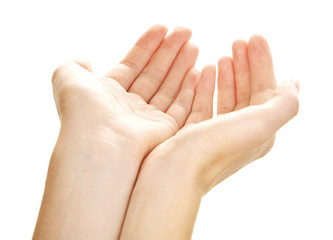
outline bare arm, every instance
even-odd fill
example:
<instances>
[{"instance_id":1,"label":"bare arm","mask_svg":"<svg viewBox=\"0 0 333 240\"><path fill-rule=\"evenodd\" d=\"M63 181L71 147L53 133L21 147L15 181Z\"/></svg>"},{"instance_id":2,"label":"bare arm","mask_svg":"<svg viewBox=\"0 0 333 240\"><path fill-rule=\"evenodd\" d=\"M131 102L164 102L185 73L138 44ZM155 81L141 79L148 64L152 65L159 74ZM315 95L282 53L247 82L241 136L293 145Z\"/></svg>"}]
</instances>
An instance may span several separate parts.
<instances>
[{"instance_id":1,"label":"bare arm","mask_svg":"<svg viewBox=\"0 0 333 240\"><path fill-rule=\"evenodd\" d=\"M298 84L294 82L286 82L277 88L274 77L272 61L267 42L260 36L251 37L249 44L238 41L234 43L234 62L229 58L222 58L219 63L218 80L219 85L218 102L218 117L195 124L189 126L170 139L155 148L145 160L132 195L122 232L121 239L171 239L190 239L202 196L217 184L249 163L265 155L273 145L275 133L298 113ZM196 96L194 104L199 101ZM213 106L207 104L208 108Z\"/></svg>"}]
</instances>

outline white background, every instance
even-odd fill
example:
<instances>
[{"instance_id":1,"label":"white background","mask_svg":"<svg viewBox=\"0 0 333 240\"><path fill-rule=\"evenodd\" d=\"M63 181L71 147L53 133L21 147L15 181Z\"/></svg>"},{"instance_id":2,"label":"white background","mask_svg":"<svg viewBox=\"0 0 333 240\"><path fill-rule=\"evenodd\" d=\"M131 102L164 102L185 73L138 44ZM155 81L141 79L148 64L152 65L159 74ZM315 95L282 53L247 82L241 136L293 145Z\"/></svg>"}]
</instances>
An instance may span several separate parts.
<instances>
[{"instance_id":1,"label":"white background","mask_svg":"<svg viewBox=\"0 0 333 240\"><path fill-rule=\"evenodd\" d=\"M139 36L150 26L157 23L165 24L171 29L179 25L187 26L193 30L192 41L199 46L200 52L197 67L202 68L205 63L216 63L220 56L231 54L231 43L237 39L247 39L253 34L261 34L268 39L273 55L278 83L287 78L298 78L301 83L301 108L298 116L278 133L275 147L266 157L253 163L225 181L204 197L193 235L194 240L218 239L239 240L310 239L333 240L333 175L332 106L333 36L332 32L333 16L329 1L264 1L254 0L204 1L160 0L122 1L105 0L83 1L60 0L54 1L13 1L5 0L0 2L0 195L0 239L29 239L32 235L41 200L50 156L57 137L59 122L54 104L50 79L54 68L61 63L74 57L86 57L90 59L97 75L103 75L120 60Z\"/></svg>"}]
</instances>

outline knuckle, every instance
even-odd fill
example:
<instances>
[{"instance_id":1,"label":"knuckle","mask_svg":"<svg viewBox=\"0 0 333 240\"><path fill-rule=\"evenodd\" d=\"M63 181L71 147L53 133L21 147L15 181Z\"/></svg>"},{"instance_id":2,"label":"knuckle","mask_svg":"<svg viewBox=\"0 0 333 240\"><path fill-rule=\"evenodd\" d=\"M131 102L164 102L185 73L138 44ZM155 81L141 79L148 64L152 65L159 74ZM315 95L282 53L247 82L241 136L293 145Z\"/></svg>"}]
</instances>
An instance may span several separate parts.
<instances>
[{"instance_id":1,"label":"knuckle","mask_svg":"<svg viewBox=\"0 0 333 240\"><path fill-rule=\"evenodd\" d=\"M164 74L160 69L156 68L152 69L150 69L146 71L143 71L142 76L143 74L143 77L148 79L149 81L156 82L161 82L159 81L163 78Z\"/></svg>"},{"instance_id":2,"label":"knuckle","mask_svg":"<svg viewBox=\"0 0 333 240\"><path fill-rule=\"evenodd\" d=\"M124 60L120 63L120 64L127 67L132 70L136 72L139 72L140 69L137 63L128 59Z\"/></svg>"},{"instance_id":3,"label":"knuckle","mask_svg":"<svg viewBox=\"0 0 333 240\"><path fill-rule=\"evenodd\" d=\"M236 72L235 71L235 75L239 78L248 79L250 78L250 66L248 64L244 63L237 63L239 64L234 64Z\"/></svg>"},{"instance_id":4,"label":"knuckle","mask_svg":"<svg viewBox=\"0 0 333 240\"><path fill-rule=\"evenodd\" d=\"M224 114L232 112L234 110L234 106L228 105L221 105L220 107L219 105L218 111L219 113Z\"/></svg>"},{"instance_id":5,"label":"knuckle","mask_svg":"<svg viewBox=\"0 0 333 240\"><path fill-rule=\"evenodd\" d=\"M233 108L228 106L223 106L222 108L221 106L221 111L224 113L228 113L233 111Z\"/></svg>"}]
</instances>

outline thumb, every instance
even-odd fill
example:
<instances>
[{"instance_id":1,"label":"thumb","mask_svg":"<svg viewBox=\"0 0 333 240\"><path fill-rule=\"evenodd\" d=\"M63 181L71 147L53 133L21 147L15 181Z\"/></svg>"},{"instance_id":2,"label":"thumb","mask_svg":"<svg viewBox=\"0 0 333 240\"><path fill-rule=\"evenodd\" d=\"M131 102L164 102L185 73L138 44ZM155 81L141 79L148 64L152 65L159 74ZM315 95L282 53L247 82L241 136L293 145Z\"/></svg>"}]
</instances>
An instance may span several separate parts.
<instances>
[{"instance_id":1,"label":"thumb","mask_svg":"<svg viewBox=\"0 0 333 240\"><path fill-rule=\"evenodd\" d=\"M218 117L207 121L200 125L206 126L204 137L210 139L210 144L216 146L219 152L226 152L233 153L237 150L242 149L243 153L259 146L272 138L277 131L297 114L299 106L298 95L299 84L294 81L286 81L278 87L274 96L264 104L248 107L241 110L226 114L220 117Z\"/></svg>"},{"instance_id":2,"label":"thumb","mask_svg":"<svg viewBox=\"0 0 333 240\"><path fill-rule=\"evenodd\" d=\"M203 146L203 151L200 156L208 156L211 161L206 161L209 167L204 169L208 177L212 176L216 177L214 181L209 183L209 187L214 186L219 182L232 174L250 162L259 157L264 153L271 148L272 138L277 131L297 114L299 105L298 98L299 84L295 81L286 81L278 87L273 97L264 104L252 106L217 117L197 124L191 127L193 135L190 137L199 143L198 146Z\"/></svg>"},{"instance_id":3,"label":"thumb","mask_svg":"<svg viewBox=\"0 0 333 240\"><path fill-rule=\"evenodd\" d=\"M256 128L251 128L253 129L248 132L252 132L251 136L262 136L257 138L258 142L254 141L252 142L258 144L267 140L271 138L277 131L294 117L298 114L299 108L299 102L298 97L299 89L299 85L298 81L293 80L289 80L285 81L278 87L274 96L264 104L253 107L252 112L250 108L246 117L248 123L257 123Z\"/></svg>"},{"instance_id":4,"label":"thumb","mask_svg":"<svg viewBox=\"0 0 333 240\"><path fill-rule=\"evenodd\" d=\"M287 80L282 83L278 88L275 95L272 99L267 102L267 109L271 114L275 113L275 120L271 123L278 129L294 117L296 116L299 110L299 103L298 96L300 85L298 81L294 80Z\"/></svg>"},{"instance_id":5,"label":"thumb","mask_svg":"<svg viewBox=\"0 0 333 240\"><path fill-rule=\"evenodd\" d=\"M299 110L299 102L298 97L299 89L299 85L298 81L293 80L289 80L283 82L277 89L273 97L264 104L248 108L244 115L248 123L258 123L252 126L258 126L246 131L252 133L251 136L262 136L257 138L258 142L257 143L263 142L271 138L277 131L294 117L296 116ZM254 143L257 141L253 141Z\"/></svg>"},{"instance_id":6,"label":"thumb","mask_svg":"<svg viewBox=\"0 0 333 240\"><path fill-rule=\"evenodd\" d=\"M53 74L52 79L52 83L54 88L58 88L59 86L60 85L66 82L69 83L77 81L81 81L83 80L91 77L92 68L90 63L87 59L81 58L77 58L79 59L74 59L63 64L56 68Z\"/></svg>"}]
</instances>

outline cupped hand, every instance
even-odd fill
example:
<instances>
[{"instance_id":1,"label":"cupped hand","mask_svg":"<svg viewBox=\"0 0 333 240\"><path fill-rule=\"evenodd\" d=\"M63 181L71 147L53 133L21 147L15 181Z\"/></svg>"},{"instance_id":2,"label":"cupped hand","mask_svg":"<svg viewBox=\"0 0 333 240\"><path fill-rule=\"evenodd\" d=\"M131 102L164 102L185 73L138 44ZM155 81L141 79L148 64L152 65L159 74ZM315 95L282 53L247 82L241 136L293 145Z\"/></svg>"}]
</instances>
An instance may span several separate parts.
<instances>
[{"instance_id":1,"label":"cupped hand","mask_svg":"<svg viewBox=\"0 0 333 240\"><path fill-rule=\"evenodd\" d=\"M142 175L144 175L145 168L150 169L150 165L161 165L160 170L165 162L155 160L163 158L167 165L173 167L172 173L179 171L180 176L185 176L184 171L192 172L200 184L202 194L206 193L214 186L247 164L265 155L273 145L276 131L296 115L298 111L298 82L287 81L277 87L274 75L272 58L267 41L262 36L253 36L248 43L244 41L236 41L233 45L233 58L224 57L219 60L218 67L218 88L217 117L212 119L199 113L198 117L192 124L180 131L174 136L154 149L146 159L142 169ZM204 101L196 96L194 103ZM206 109L212 109L212 105L207 104Z\"/></svg>"},{"instance_id":2,"label":"cupped hand","mask_svg":"<svg viewBox=\"0 0 333 240\"><path fill-rule=\"evenodd\" d=\"M190 239L202 196L217 184L250 162L262 156L268 152L273 145L275 132L298 113L298 84L294 82L285 82L277 88L273 71L273 64L269 48L265 39L259 36L253 36L248 43L243 41L236 41L233 45L233 59L227 57L221 58L218 64L218 90L217 117L210 120L213 107L212 100L215 77L211 75L197 85L197 93L205 89L205 99L198 94L194 98L193 109L200 110L187 120L187 125L175 135L156 147L147 157L143 163L130 201L122 231L121 239L169 239L171 235L173 239Z\"/></svg>"},{"instance_id":3,"label":"cupped hand","mask_svg":"<svg viewBox=\"0 0 333 240\"><path fill-rule=\"evenodd\" d=\"M219 86L218 103L218 113L222 115L203 126L201 131L208 125L211 139L217 139L204 147L204 152L208 150L211 154L210 164L216 163L218 167L213 169L208 165L204 165L209 168L206 181L203 181L204 193L208 191L217 184L249 163L267 154L274 144L275 134L278 130L298 113L299 103L298 98L299 84L295 81L285 81L278 87L274 75L272 56L267 42L262 36L254 36L249 40L248 44L244 41L236 41L233 45L233 60L230 58L222 58L219 62L219 69L218 82Z\"/></svg>"},{"instance_id":4,"label":"cupped hand","mask_svg":"<svg viewBox=\"0 0 333 240\"><path fill-rule=\"evenodd\" d=\"M138 154L138 159L142 159L152 148L177 132L184 124L190 113L195 92L195 88L201 73L193 69L198 53L197 47L187 41L191 38L191 31L185 28L178 27L165 38L167 30L164 26L156 25L143 34L123 60L113 69L103 77L98 79L92 75L90 63L85 60L71 61L57 68L53 76L53 86L55 99L59 115L62 123L62 127L70 131L91 136L112 144L116 134L118 139L123 139L124 146L118 146L128 149L135 149Z\"/></svg>"}]
</instances>

